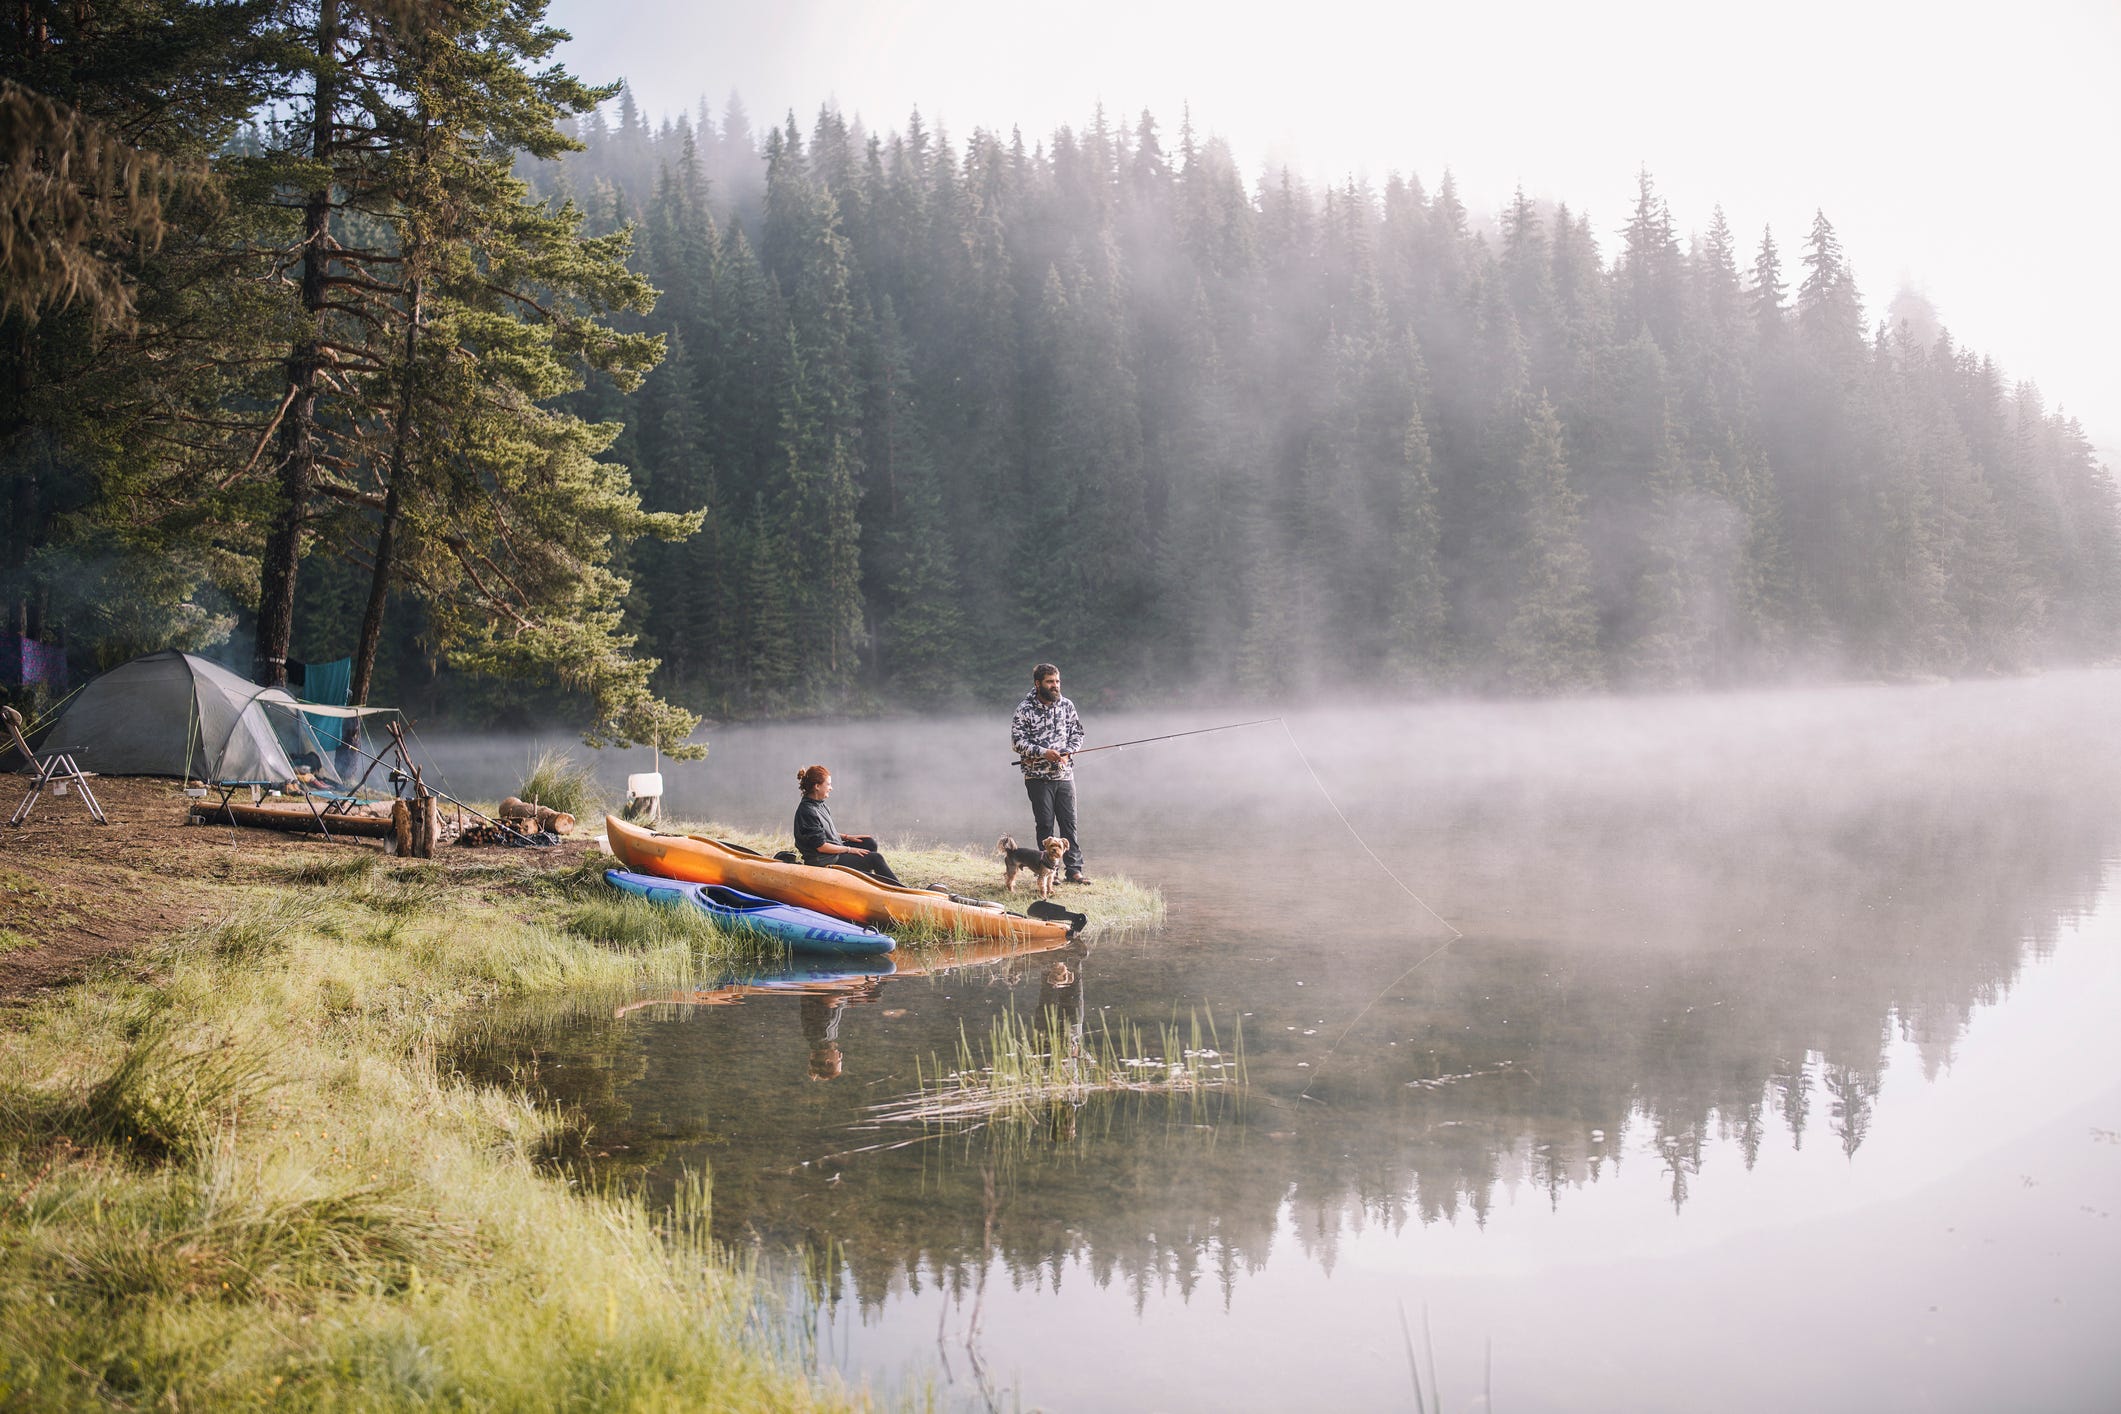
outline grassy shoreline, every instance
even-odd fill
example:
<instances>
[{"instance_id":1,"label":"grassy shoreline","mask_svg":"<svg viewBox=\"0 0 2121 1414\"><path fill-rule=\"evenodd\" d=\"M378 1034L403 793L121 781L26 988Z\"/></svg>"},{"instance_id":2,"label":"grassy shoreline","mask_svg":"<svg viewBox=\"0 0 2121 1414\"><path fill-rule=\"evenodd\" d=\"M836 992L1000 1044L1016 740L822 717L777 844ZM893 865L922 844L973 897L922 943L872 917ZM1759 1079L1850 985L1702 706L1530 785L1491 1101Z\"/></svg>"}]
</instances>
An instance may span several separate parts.
<instances>
[{"instance_id":1,"label":"grassy shoreline","mask_svg":"<svg viewBox=\"0 0 2121 1414\"><path fill-rule=\"evenodd\" d=\"M903 835L878 841L878 846L902 881L913 887L937 886L964 897L996 901L1019 913L1037 896L1029 871L1020 875L1014 893L1003 889L1000 859ZM1109 930L1162 922L1165 904L1159 893L1123 877L1100 873L1096 884L1054 886L1053 900L1091 917L1084 934L1092 939ZM734 843L767 855L791 847L789 837L713 823L664 823L657 826L657 833L699 835Z\"/></svg>"},{"instance_id":2,"label":"grassy shoreline","mask_svg":"<svg viewBox=\"0 0 2121 1414\"><path fill-rule=\"evenodd\" d=\"M707 1184L674 1214L655 1214L625 1193L582 1193L532 1161L565 1120L527 1096L448 1074L435 1058L498 1003L674 989L755 947L687 914L648 906L614 912L599 880L604 858L545 875L497 851L441 862L389 861L362 847L293 844L249 852L197 885L209 894L211 921L166 936L9 1016L0 1049L0 1401L34 1406L387 1408L436 1406L806 1409L860 1407L863 1394L819 1382L751 1333L761 1293L737 1255L714 1250L706 1238ZM942 881L998 894L999 868L955 850L901 851ZM1154 895L1128 886L1143 922L1162 910Z\"/></svg>"}]
</instances>

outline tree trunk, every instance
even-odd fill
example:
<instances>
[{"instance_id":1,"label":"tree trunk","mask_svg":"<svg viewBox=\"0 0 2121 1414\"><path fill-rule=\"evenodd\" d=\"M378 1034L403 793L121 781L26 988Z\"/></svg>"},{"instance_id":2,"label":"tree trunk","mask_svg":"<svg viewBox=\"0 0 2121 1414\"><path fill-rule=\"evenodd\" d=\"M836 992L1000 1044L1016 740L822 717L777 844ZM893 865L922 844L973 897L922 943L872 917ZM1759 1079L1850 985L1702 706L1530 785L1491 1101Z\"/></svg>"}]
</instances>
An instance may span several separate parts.
<instances>
[{"instance_id":1,"label":"tree trunk","mask_svg":"<svg viewBox=\"0 0 2121 1414\"><path fill-rule=\"evenodd\" d=\"M385 496L385 503L375 545L371 585L353 661L348 705L367 706L372 683L374 666L379 647L394 548L395 531L400 515L400 489L394 474Z\"/></svg>"},{"instance_id":2,"label":"tree trunk","mask_svg":"<svg viewBox=\"0 0 2121 1414\"><path fill-rule=\"evenodd\" d=\"M9 549L9 566L20 575L26 566L35 541L33 526L37 510L38 479L33 461L17 474L14 490L13 527ZM29 578L25 573L18 583L13 615L15 632L30 637L30 606L32 590Z\"/></svg>"},{"instance_id":3,"label":"tree trunk","mask_svg":"<svg viewBox=\"0 0 2121 1414\"><path fill-rule=\"evenodd\" d=\"M23 575L16 583L17 597L13 606L14 632L28 637L31 589L28 576L23 573L38 537L34 528L38 507L37 460L25 454L15 479L8 565L13 574ZM17 322L13 359L15 366L14 399L0 443L0 449L16 449L25 438L36 435L29 425L26 410L35 383L32 342L28 325Z\"/></svg>"},{"instance_id":4,"label":"tree trunk","mask_svg":"<svg viewBox=\"0 0 2121 1414\"><path fill-rule=\"evenodd\" d=\"M394 435L388 486L374 553L371 585L352 667L350 705L367 706L379 645L394 553L395 532L402 511L401 483L405 475L414 418L413 382L422 304L422 288L416 277L412 282L405 345L405 381Z\"/></svg>"},{"instance_id":5,"label":"tree trunk","mask_svg":"<svg viewBox=\"0 0 2121 1414\"><path fill-rule=\"evenodd\" d=\"M280 503L263 553L253 678L262 685L280 687L286 684L286 662L292 638L294 602L303 531L320 453L316 413L323 361L322 330L328 268L332 190L329 180L308 194L304 210L304 246L301 293L310 322L304 337L294 345L286 364L291 395L278 435ZM338 87L335 72L339 0L319 0L311 156L327 166L335 152L334 126Z\"/></svg>"}]
</instances>

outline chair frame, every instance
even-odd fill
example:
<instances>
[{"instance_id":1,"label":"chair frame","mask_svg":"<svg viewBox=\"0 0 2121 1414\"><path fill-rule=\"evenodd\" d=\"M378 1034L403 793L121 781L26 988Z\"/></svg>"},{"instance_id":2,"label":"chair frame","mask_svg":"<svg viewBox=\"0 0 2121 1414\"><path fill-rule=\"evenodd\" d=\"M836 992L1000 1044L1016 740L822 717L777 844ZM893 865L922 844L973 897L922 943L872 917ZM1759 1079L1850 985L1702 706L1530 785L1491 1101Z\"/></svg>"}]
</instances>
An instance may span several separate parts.
<instances>
[{"instance_id":1,"label":"chair frame","mask_svg":"<svg viewBox=\"0 0 2121 1414\"><path fill-rule=\"evenodd\" d=\"M4 720L10 742L36 770L35 781L9 821L9 827L19 827L25 822L47 786L57 784L56 793L63 793L68 784L76 789L95 823L107 826L109 822L88 781L88 776L68 753L56 753L40 760L31 749L22 733L22 717L13 707L0 707L0 720Z\"/></svg>"}]
</instances>

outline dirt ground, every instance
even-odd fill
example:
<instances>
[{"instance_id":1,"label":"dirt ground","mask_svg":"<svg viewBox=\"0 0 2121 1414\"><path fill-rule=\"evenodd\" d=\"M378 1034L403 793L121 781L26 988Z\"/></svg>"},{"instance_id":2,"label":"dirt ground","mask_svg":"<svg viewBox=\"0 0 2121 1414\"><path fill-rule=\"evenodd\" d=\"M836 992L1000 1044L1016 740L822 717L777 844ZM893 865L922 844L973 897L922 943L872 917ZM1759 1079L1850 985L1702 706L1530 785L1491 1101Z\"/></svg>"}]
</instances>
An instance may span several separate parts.
<instances>
[{"instance_id":1,"label":"dirt ground","mask_svg":"<svg viewBox=\"0 0 2121 1414\"><path fill-rule=\"evenodd\" d=\"M310 854L358 850L382 854L387 842L352 838L328 840L264 829L186 825L189 801L172 778L94 777L90 782L110 824L97 826L76 794L56 798L49 787L21 828L4 825L31 785L29 776L0 775L0 1003L19 1002L49 988L76 980L98 961L129 954L145 942L208 918L216 908L214 883L256 877L259 866ZM489 863L501 852L530 869L572 866L593 847L586 828L557 846L541 849L437 848L435 863Z\"/></svg>"}]
</instances>

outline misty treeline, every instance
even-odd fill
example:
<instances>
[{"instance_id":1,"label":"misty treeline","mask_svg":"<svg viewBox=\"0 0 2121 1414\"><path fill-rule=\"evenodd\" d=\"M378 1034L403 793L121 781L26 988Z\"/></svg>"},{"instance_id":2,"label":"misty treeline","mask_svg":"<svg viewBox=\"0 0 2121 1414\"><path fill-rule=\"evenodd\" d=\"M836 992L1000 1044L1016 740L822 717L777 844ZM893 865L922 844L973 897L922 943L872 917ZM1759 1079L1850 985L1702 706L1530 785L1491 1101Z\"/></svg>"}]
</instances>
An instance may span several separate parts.
<instances>
[{"instance_id":1,"label":"misty treeline","mask_svg":"<svg viewBox=\"0 0 2121 1414\"><path fill-rule=\"evenodd\" d=\"M1248 187L1222 143L1103 119L1044 138L865 132L833 111L754 134L740 107L656 126L555 66L539 0L24 0L0 18L0 572L9 630L98 668L154 647L212 648L276 682L294 661L353 657L354 695L477 719L585 704L596 740L678 742L700 713L817 711L988 695L1043 656L1120 695L1197 682L1264 694L1319 683L1520 690L1726 682L1787 672L1977 673L2109 651L2120 551L2110 482L2078 428L1930 327L1870 325L1826 220L1781 248L1712 225L1683 239L1649 180L1608 253L1587 216L1518 199L1494 224L1464 209L1449 179L1313 191L1283 172Z\"/></svg>"},{"instance_id":2,"label":"misty treeline","mask_svg":"<svg viewBox=\"0 0 2121 1414\"><path fill-rule=\"evenodd\" d=\"M1284 171L1249 186L1220 141L1097 117L1038 142L980 131L957 143L913 117L900 132L868 133L833 109L754 134L740 102L651 127L627 97L580 128L586 149L536 173L541 188L583 204L600 230L636 223L635 265L663 294L646 327L666 334L667 356L632 399L585 394L587 415L627 423L616 447L651 507L708 512L697 537L637 549L631 609L674 697L710 710L817 709L875 697L922 702L1014 679L1035 656L1069 663L1072 680L1139 690L1192 681L1265 692L1325 682L1526 690L1711 684L1783 674L1988 673L2111 650L2121 578L2114 487L2080 429L1925 318L1869 323L1831 224L1741 238L1718 214L1684 235L1646 173L1609 246L1589 214L1518 198L1491 223L1466 210L1449 176L1312 190Z\"/></svg>"}]
</instances>

